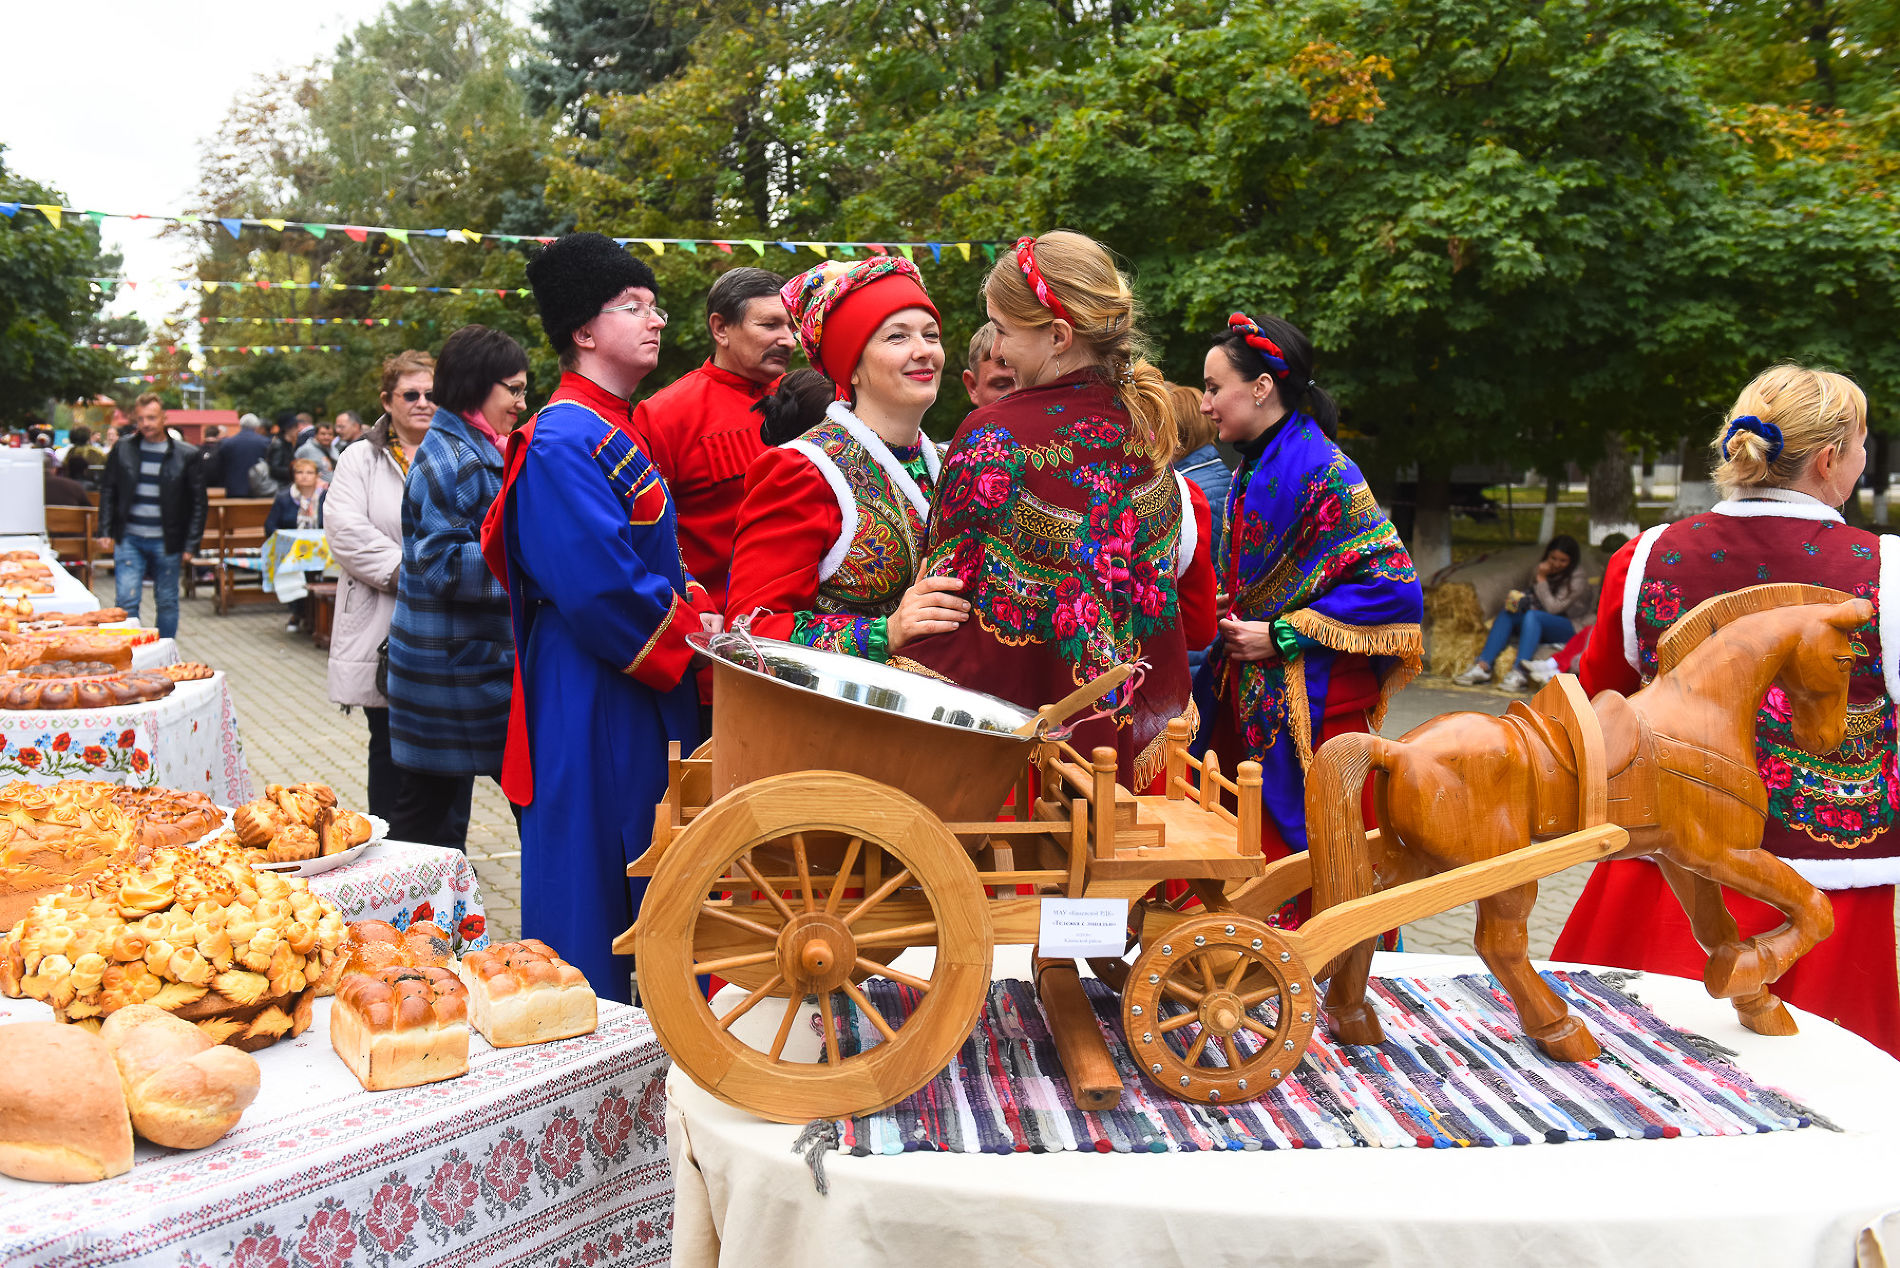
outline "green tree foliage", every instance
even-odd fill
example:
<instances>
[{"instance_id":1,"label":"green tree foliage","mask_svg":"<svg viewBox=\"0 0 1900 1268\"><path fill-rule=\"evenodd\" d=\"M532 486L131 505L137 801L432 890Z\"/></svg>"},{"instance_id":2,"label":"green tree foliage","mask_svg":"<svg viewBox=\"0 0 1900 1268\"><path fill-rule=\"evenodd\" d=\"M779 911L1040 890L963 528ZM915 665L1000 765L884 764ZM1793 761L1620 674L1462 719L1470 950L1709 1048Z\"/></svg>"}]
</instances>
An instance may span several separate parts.
<instances>
[{"instance_id":1,"label":"green tree foliage","mask_svg":"<svg viewBox=\"0 0 1900 1268\"><path fill-rule=\"evenodd\" d=\"M573 131L587 136L598 135L598 112L589 99L642 92L679 70L701 23L700 5L669 0L546 0L533 14L541 35L538 58L525 62L518 74L537 113L552 111Z\"/></svg>"},{"instance_id":2,"label":"green tree foliage","mask_svg":"<svg viewBox=\"0 0 1900 1268\"><path fill-rule=\"evenodd\" d=\"M0 422L10 426L47 421L49 401L77 399L103 390L127 370L124 358L113 352L78 346L90 342L137 342L117 336L141 333L123 323L102 323L103 295L87 278L117 273L120 258L101 251L98 227L86 218L66 218L57 228L37 211L19 210L0 223ZM0 203L62 205L66 199L56 190L9 170L0 145Z\"/></svg>"}]
</instances>

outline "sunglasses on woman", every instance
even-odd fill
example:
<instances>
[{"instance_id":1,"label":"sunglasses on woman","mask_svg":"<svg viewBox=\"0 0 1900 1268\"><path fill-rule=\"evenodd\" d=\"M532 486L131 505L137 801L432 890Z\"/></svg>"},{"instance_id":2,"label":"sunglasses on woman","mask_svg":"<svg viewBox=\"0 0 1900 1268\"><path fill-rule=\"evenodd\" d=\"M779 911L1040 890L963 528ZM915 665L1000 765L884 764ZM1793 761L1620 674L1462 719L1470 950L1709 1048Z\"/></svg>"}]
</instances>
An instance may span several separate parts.
<instances>
[{"instance_id":1,"label":"sunglasses on woman","mask_svg":"<svg viewBox=\"0 0 1900 1268\"><path fill-rule=\"evenodd\" d=\"M406 403L412 404L416 403L418 399L433 403L432 391L413 389L409 389L397 394L400 399Z\"/></svg>"}]
</instances>

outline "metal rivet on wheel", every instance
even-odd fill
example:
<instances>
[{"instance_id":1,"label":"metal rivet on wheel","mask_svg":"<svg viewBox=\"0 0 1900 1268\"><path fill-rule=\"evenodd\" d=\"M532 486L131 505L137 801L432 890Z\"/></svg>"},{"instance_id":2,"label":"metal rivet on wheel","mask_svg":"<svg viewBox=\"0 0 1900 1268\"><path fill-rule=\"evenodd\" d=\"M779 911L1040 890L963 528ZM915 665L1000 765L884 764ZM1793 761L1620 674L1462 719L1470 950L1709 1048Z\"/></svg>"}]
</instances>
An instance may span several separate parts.
<instances>
[{"instance_id":1,"label":"metal rivet on wheel","mask_svg":"<svg viewBox=\"0 0 1900 1268\"><path fill-rule=\"evenodd\" d=\"M1293 1040L1288 1039L1283 1042L1283 1048L1287 1051L1292 1051L1295 1045Z\"/></svg>"},{"instance_id":2,"label":"metal rivet on wheel","mask_svg":"<svg viewBox=\"0 0 1900 1268\"><path fill-rule=\"evenodd\" d=\"M1204 946L1206 941L1205 936L1201 935L1197 935L1194 939L1194 945L1198 947L1200 946Z\"/></svg>"},{"instance_id":3,"label":"metal rivet on wheel","mask_svg":"<svg viewBox=\"0 0 1900 1268\"><path fill-rule=\"evenodd\" d=\"M1313 1015L1310 1011L1302 1012L1300 1020L1304 1023L1310 1023L1313 1019Z\"/></svg>"},{"instance_id":4,"label":"metal rivet on wheel","mask_svg":"<svg viewBox=\"0 0 1900 1268\"><path fill-rule=\"evenodd\" d=\"M1282 1077L1282 1071L1278 1068L1274 1068L1270 1070L1270 1077L1274 1079L1278 1079Z\"/></svg>"},{"instance_id":5,"label":"metal rivet on wheel","mask_svg":"<svg viewBox=\"0 0 1900 1268\"><path fill-rule=\"evenodd\" d=\"M1139 1016L1143 1015L1143 1008L1139 1005L1135 1005L1131 1007L1131 1015L1135 1016Z\"/></svg>"},{"instance_id":6,"label":"metal rivet on wheel","mask_svg":"<svg viewBox=\"0 0 1900 1268\"><path fill-rule=\"evenodd\" d=\"M1183 1088L1189 1087L1191 1083L1190 1076L1182 1075L1178 1081L1178 1085Z\"/></svg>"},{"instance_id":7,"label":"metal rivet on wheel","mask_svg":"<svg viewBox=\"0 0 1900 1268\"><path fill-rule=\"evenodd\" d=\"M1237 1086L1238 1090L1243 1091L1247 1090L1248 1083L1246 1079L1244 1078L1238 1080Z\"/></svg>"},{"instance_id":8,"label":"metal rivet on wheel","mask_svg":"<svg viewBox=\"0 0 1900 1268\"><path fill-rule=\"evenodd\" d=\"M1145 1044L1152 1043L1153 1037L1152 1032L1144 1032L1141 1041Z\"/></svg>"},{"instance_id":9,"label":"metal rivet on wheel","mask_svg":"<svg viewBox=\"0 0 1900 1268\"><path fill-rule=\"evenodd\" d=\"M1230 936L1234 936L1236 933L1236 926L1229 924L1225 926L1224 931L1225 935Z\"/></svg>"},{"instance_id":10,"label":"metal rivet on wheel","mask_svg":"<svg viewBox=\"0 0 1900 1268\"><path fill-rule=\"evenodd\" d=\"M1167 944L1163 944L1161 947L1162 954L1167 955L1172 955L1172 950L1171 945Z\"/></svg>"},{"instance_id":11,"label":"metal rivet on wheel","mask_svg":"<svg viewBox=\"0 0 1900 1268\"><path fill-rule=\"evenodd\" d=\"M1218 1102L1221 1098L1221 1093L1219 1089L1211 1089L1209 1093L1209 1098L1211 1102Z\"/></svg>"},{"instance_id":12,"label":"metal rivet on wheel","mask_svg":"<svg viewBox=\"0 0 1900 1268\"><path fill-rule=\"evenodd\" d=\"M1263 945L1262 939L1256 938L1251 941L1252 948L1256 950L1262 949Z\"/></svg>"},{"instance_id":13,"label":"metal rivet on wheel","mask_svg":"<svg viewBox=\"0 0 1900 1268\"><path fill-rule=\"evenodd\" d=\"M1162 1073L1163 1069L1162 1065L1159 1063L1155 1063L1151 1065L1151 1073L1158 1076Z\"/></svg>"},{"instance_id":14,"label":"metal rivet on wheel","mask_svg":"<svg viewBox=\"0 0 1900 1268\"><path fill-rule=\"evenodd\" d=\"M1291 952L1283 950L1280 954L1279 958L1282 963L1290 962L1291 958Z\"/></svg>"},{"instance_id":15,"label":"metal rivet on wheel","mask_svg":"<svg viewBox=\"0 0 1900 1268\"><path fill-rule=\"evenodd\" d=\"M1301 993L1302 987L1300 983L1294 982L1296 983L1291 984L1289 989L1291 993L1296 995Z\"/></svg>"},{"instance_id":16,"label":"metal rivet on wheel","mask_svg":"<svg viewBox=\"0 0 1900 1268\"><path fill-rule=\"evenodd\" d=\"M1159 975L1154 973L1149 974L1148 982L1151 984L1158 984L1161 980Z\"/></svg>"}]
</instances>

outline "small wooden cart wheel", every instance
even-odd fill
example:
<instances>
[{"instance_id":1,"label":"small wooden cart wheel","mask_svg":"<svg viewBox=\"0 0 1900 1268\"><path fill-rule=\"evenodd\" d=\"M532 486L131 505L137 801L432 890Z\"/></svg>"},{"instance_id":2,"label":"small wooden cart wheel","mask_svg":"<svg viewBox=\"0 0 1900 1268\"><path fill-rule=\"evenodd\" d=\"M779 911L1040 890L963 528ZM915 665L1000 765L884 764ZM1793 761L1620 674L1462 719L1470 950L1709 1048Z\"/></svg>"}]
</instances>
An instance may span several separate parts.
<instances>
[{"instance_id":1,"label":"small wooden cart wheel","mask_svg":"<svg viewBox=\"0 0 1900 1268\"><path fill-rule=\"evenodd\" d=\"M1156 1084L1179 1098L1208 1103L1232 1103L1258 1097L1292 1073L1310 1040L1318 1009L1313 983L1299 955L1278 932L1263 923L1231 913L1216 913L1183 920L1165 939L1146 945L1130 971L1122 991L1123 1027L1133 1059Z\"/></svg>"},{"instance_id":2,"label":"small wooden cart wheel","mask_svg":"<svg viewBox=\"0 0 1900 1268\"><path fill-rule=\"evenodd\" d=\"M984 891L968 853L935 815L907 794L865 777L834 771L805 771L770 777L733 790L684 828L663 857L650 884L635 931L634 947L644 1005L667 1052L695 1081L722 1100L766 1118L790 1123L865 1113L891 1105L927 1083L952 1059L979 1019L990 985L993 933ZM803 997L816 995L827 1056L823 1065L789 1060L782 1056ZM732 1025L770 994L788 989L794 997L774 1035L756 1045L735 1033ZM853 979L878 972L921 996L908 1018L884 1018ZM884 1038L855 1055L842 1055L836 1028L836 992L848 996ZM696 976L765 969L743 1000L716 1015L697 987ZM934 944L938 951L928 979L892 970L869 958L872 951ZM754 852L772 868L785 859L788 873L760 871Z\"/></svg>"}]
</instances>

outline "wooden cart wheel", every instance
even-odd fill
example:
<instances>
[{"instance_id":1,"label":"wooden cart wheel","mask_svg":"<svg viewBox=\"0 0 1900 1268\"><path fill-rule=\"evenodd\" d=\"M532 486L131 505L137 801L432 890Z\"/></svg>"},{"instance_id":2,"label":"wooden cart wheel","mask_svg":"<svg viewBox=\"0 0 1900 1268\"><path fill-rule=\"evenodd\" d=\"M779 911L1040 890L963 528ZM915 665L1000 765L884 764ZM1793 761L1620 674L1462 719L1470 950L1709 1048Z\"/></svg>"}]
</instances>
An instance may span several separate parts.
<instances>
[{"instance_id":1,"label":"wooden cart wheel","mask_svg":"<svg viewBox=\"0 0 1900 1268\"><path fill-rule=\"evenodd\" d=\"M633 943L644 1003L669 1056L704 1088L737 1107L784 1123L865 1113L893 1104L929 1081L950 1061L978 1022L990 984L993 932L979 876L962 845L926 807L902 792L857 774L809 770L762 779L727 794L686 827L662 859L644 900ZM827 1059L817 1065L783 1058L787 1038L804 1009L792 1002L770 1040L754 1044L734 1033L733 1025L774 990L789 987L795 999L816 995ZM884 1018L855 983L854 974L881 973L922 996L907 1019ZM697 987L696 976L759 968L768 973L741 1001L716 1015ZM849 997L884 1038L854 1056L842 1056L836 1028L837 992ZM938 951L928 979L888 969L868 957L871 951L935 943ZM789 859L789 873L766 873L753 860ZM835 850L834 864L814 865L814 857Z\"/></svg>"},{"instance_id":2,"label":"wooden cart wheel","mask_svg":"<svg viewBox=\"0 0 1900 1268\"><path fill-rule=\"evenodd\" d=\"M1227 912L1189 918L1173 929L1166 939L1146 945L1131 969L1122 992L1124 1030L1133 1058L1155 1083L1177 1097L1202 1102L1246 1101L1269 1090L1293 1072L1310 1039L1318 1007L1313 983L1298 953L1269 925Z\"/></svg>"}]
</instances>

